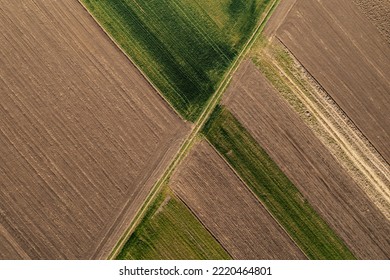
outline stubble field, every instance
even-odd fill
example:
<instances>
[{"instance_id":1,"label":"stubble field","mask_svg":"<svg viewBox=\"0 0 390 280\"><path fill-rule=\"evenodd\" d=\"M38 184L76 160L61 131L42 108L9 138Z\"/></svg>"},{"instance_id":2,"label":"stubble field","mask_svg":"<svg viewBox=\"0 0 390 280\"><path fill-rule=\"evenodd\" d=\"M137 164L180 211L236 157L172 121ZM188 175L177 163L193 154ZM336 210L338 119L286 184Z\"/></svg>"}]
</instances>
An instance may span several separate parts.
<instances>
[{"instance_id":1,"label":"stubble field","mask_svg":"<svg viewBox=\"0 0 390 280\"><path fill-rule=\"evenodd\" d=\"M154 182L175 153L188 128L185 124L158 95L138 71L109 39L77 1L12 1L0 0L0 26L2 38L0 42L0 116L0 153L1 157L0 174L0 259L19 258L48 259L76 259L105 258L113 247L143 201Z\"/></svg>"}]
</instances>

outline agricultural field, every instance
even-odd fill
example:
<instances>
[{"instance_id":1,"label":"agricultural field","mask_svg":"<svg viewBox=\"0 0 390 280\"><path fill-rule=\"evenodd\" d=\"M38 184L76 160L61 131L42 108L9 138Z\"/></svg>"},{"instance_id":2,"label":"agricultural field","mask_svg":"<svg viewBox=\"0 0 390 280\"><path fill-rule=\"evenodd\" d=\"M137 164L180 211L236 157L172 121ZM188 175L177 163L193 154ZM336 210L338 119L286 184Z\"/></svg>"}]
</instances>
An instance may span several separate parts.
<instances>
[{"instance_id":1,"label":"agricultural field","mask_svg":"<svg viewBox=\"0 0 390 280\"><path fill-rule=\"evenodd\" d=\"M390 162L389 136L390 126L390 119L384 112L390 111L390 80L387 75L390 71L390 47L380 33L358 9L352 1L339 1L333 0L323 1L299 0L288 15L287 18L278 30L276 36L288 49L340 107L356 126L367 138L387 162Z\"/></svg>"},{"instance_id":2,"label":"agricultural field","mask_svg":"<svg viewBox=\"0 0 390 280\"><path fill-rule=\"evenodd\" d=\"M234 259L305 259L305 256L283 229L229 167L207 141L203 141L195 145L187 157L177 169L170 182L173 190L195 214L199 219L210 231Z\"/></svg>"},{"instance_id":3,"label":"agricultural field","mask_svg":"<svg viewBox=\"0 0 390 280\"><path fill-rule=\"evenodd\" d=\"M280 26L286 19L289 13L297 1L298 0L282 0L284 1L280 1L275 10L267 22L262 35L263 39L265 37L269 38L272 37Z\"/></svg>"},{"instance_id":4,"label":"agricultural field","mask_svg":"<svg viewBox=\"0 0 390 280\"><path fill-rule=\"evenodd\" d=\"M174 108L188 120L195 121L211 96L216 90L223 76L255 28L263 12L271 0L220 0L216 1L194 0L175 0L165 1L147 0L143 1L123 0L100 1L96 0L80 0L110 35L142 70Z\"/></svg>"},{"instance_id":5,"label":"agricultural field","mask_svg":"<svg viewBox=\"0 0 390 280\"><path fill-rule=\"evenodd\" d=\"M230 112L224 106L218 106L203 130L206 137L232 167L268 210L283 227L309 259L354 259L354 256L340 239L321 218L283 172L248 132Z\"/></svg>"},{"instance_id":6,"label":"agricultural field","mask_svg":"<svg viewBox=\"0 0 390 280\"><path fill-rule=\"evenodd\" d=\"M280 96L284 99L299 116L305 124L309 127L345 170L387 219L390 219L390 182L389 165L360 131L355 126L340 108L302 66L283 45L273 38L271 32L271 41L267 38L259 38L251 50L251 58L256 66L275 88Z\"/></svg>"},{"instance_id":7,"label":"agricultural field","mask_svg":"<svg viewBox=\"0 0 390 280\"><path fill-rule=\"evenodd\" d=\"M313 259L317 260L390 259L390 145L390 78L390 1L362 0L339 1L333 0L116 0L22 1L0 0L0 252L0 259L57 259L178 260Z\"/></svg>"},{"instance_id":8,"label":"agricultural field","mask_svg":"<svg viewBox=\"0 0 390 280\"><path fill-rule=\"evenodd\" d=\"M1 0L0 27L2 38L0 42L0 156L0 259L95 259L106 258L146 197L152 186L177 151L189 128L170 108L121 51L117 48L85 10L76 0L62 1L11 1Z\"/></svg>"},{"instance_id":9,"label":"agricultural field","mask_svg":"<svg viewBox=\"0 0 390 280\"><path fill-rule=\"evenodd\" d=\"M359 8L379 30L390 44L390 1L386 0L352 0Z\"/></svg>"},{"instance_id":10,"label":"agricultural field","mask_svg":"<svg viewBox=\"0 0 390 280\"><path fill-rule=\"evenodd\" d=\"M345 243L356 257L363 259L388 259L390 251L389 237L390 233L390 223L361 190L320 141L283 99L252 62L246 61L237 72L224 98L223 103L254 138L294 184L301 195L301 200L305 206L311 205L314 209ZM225 153L234 149L226 144L221 150ZM236 143L245 143L235 136ZM266 174L273 178L277 177L268 171ZM222 127L228 130L231 125L226 124ZM240 160L231 156L234 163ZM230 131L230 135L238 135ZM243 174L242 178L249 177ZM317 235L324 236L323 232ZM270 199L268 194L265 199ZM288 205L285 201L282 205ZM217 143L223 142L219 139ZM251 176L256 180L255 176Z\"/></svg>"},{"instance_id":11,"label":"agricultural field","mask_svg":"<svg viewBox=\"0 0 390 280\"><path fill-rule=\"evenodd\" d=\"M229 255L181 201L166 187L159 195L144 217L141 223L130 237L117 257L117 259L143 259L147 260L154 259L232 259Z\"/></svg>"}]
</instances>

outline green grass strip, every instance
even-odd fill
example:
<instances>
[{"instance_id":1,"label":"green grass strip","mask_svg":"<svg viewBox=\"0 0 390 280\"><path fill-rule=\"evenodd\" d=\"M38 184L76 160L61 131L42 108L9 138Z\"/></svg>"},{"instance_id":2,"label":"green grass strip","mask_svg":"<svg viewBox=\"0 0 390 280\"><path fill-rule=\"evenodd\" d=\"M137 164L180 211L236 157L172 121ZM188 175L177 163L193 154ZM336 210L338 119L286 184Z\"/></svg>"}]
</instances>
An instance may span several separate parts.
<instances>
[{"instance_id":1,"label":"green grass strip","mask_svg":"<svg viewBox=\"0 0 390 280\"><path fill-rule=\"evenodd\" d=\"M224 107L218 105L203 129L203 133L207 138L225 158L283 227L303 251L311 259L356 259L343 242L316 212L287 177L233 115Z\"/></svg>"},{"instance_id":2,"label":"green grass strip","mask_svg":"<svg viewBox=\"0 0 390 280\"><path fill-rule=\"evenodd\" d=\"M198 0L80 0L116 42L131 58L159 90L173 107L185 118L194 122L199 116L210 98L217 88L223 76L255 28L257 23L270 0L222 0L216 1Z\"/></svg>"},{"instance_id":3,"label":"green grass strip","mask_svg":"<svg viewBox=\"0 0 390 280\"><path fill-rule=\"evenodd\" d=\"M140 224L123 247L117 258L121 260L128 259L146 260L161 259L192 259L196 260L201 259L230 259L230 257L223 248L205 228L183 203L170 192L166 187L158 196L147 212Z\"/></svg>"}]
</instances>

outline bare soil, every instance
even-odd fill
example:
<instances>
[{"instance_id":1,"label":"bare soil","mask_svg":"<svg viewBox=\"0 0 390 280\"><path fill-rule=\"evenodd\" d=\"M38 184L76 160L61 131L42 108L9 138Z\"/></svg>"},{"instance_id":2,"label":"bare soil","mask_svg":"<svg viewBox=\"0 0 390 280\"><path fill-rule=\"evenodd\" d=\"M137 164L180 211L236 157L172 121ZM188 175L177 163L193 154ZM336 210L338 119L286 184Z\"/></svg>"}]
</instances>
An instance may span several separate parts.
<instances>
[{"instance_id":1,"label":"bare soil","mask_svg":"<svg viewBox=\"0 0 390 280\"><path fill-rule=\"evenodd\" d=\"M390 162L390 148L389 144L390 119L385 112L390 111L390 81L389 77L390 69L390 47L378 31L358 9L351 1L342 1L330 0L324 1L314 0L298 0L289 14L286 20L277 31L277 36L298 60L329 94L373 145L388 163Z\"/></svg>"},{"instance_id":2,"label":"bare soil","mask_svg":"<svg viewBox=\"0 0 390 280\"><path fill-rule=\"evenodd\" d=\"M390 44L390 0L352 0L358 6L362 13L366 15L370 21L374 24Z\"/></svg>"},{"instance_id":3,"label":"bare soil","mask_svg":"<svg viewBox=\"0 0 390 280\"><path fill-rule=\"evenodd\" d=\"M264 29L263 34L267 37L272 37L276 32L280 26L285 20L291 10L297 1L298 0L281 0L278 5L277 7L268 21Z\"/></svg>"},{"instance_id":4,"label":"bare soil","mask_svg":"<svg viewBox=\"0 0 390 280\"><path fill-rule=\"evenodd\" d=\"M248 61L239 67L223 102L254 137L296 186L307 200L333 229L345 242L355 255L362 259L388 259L390 255L390 223L362 191L344 170L321 142L299 117L252 63Z\"/></svg>"},{"instance_id":5,"label":"bare soil","mask_svg":"<svg viewBox=\"0 0 390 280\"><path fill-rule=\"evenodd\" d=\"M304 255L278 223L274 219L257 199L208 142L202 141L193 148L185 160L178 168L172 178L170 184L174 191L195 214L204 225L216 238L234 259L305 259Z\"/></svg>"},{"instance_id":6,"label":"bare soil","mask_svg":"<svg viewBox=\"0 0 390 280\"><path fill-rule=\"evenodd\" d=\"M169 107L121 51L117 48L76 0L64 1L16 1L0 0L0 100L0 259L93 259L106 258L132 219L154 183L178 150L181 140L188 133L188 127Z\"/></svg>"},{"instance_id":7,"label":"bare soil","mask_svg":"<svg viewBox=\"0 0 390 280\"><path fill-rule=\"evenodd\" d=\"M322 142L341 165L384 215L390 221L390 180L389 165L360 131L345 114L329 95L291 55L285 47L274 40L264 45L260 45L252 49L253 60L258 68L271 82L278 89L280 94Z\"/></svg>"}]
</instances>

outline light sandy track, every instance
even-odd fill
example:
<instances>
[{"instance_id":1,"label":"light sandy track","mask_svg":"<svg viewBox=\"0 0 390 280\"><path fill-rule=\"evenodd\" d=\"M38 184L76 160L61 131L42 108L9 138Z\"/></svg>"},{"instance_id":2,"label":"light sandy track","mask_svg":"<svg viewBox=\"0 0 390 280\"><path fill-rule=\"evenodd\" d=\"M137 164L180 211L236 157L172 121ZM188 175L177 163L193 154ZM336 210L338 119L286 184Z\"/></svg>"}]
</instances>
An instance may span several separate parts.
<instances>
[{"instance_id":1,"label":"light sandy track","mask_svg":"<svg viewBox=\"0 0 390 280\"><path fill-rule=\"evenodd\" d=\"M284 230L267 211L250 190L240 180L214 149L205 140L193 147L190 153L176 170L170 182L170 186L174 191L185 203L205 226L229 253L235 259L306 259L304 255Z\"/></svg>"},{"instance_id":2,"label":"light sandy track","mask_svg":"<svg viewBox=\"0 0 390 280\"><path fill-rule=\"evenodd\" d=\"M0 217L2 246L6 247L0 258L70 259L106 258L109 253L144 201L153 185L176 153L189 128L160 97L139 72L105 34L77 1L20 1L0 0L0 100Z\"/></svg>"},{"instance_id":3,"label":"light sandy track","mask_svg":"<svg viewBox=\"0 0 390 280\"><path fill-rule=\"evenodd\" d=\"M251 62L250 64L240 68L227 93L223 102L231 111L291 180L313 207L343 240L357 257L364 259L387 259L390 255L389 239L390 233L390 223L375 206L337 162L327 149L299 117L279 95Z\"/></svg>"},{"instance_id":4,"label":"light sandy track","mask_svg":"<svg viewBox=\"0 0 390 280\"><path fill-rule=\"evenodd\" d=\"M224 76L218 88L206 105L204 110L194 125L191 132L180 149L175 158L162 176L155 185L150 193L143 206L139 210L136 217L128 229L127 229L119 240L117 244L113 249L109 257L110 259L115 258L129 237L141 220L143 216L163 185L165 184L170 177L172 173L184 158L195 142L199 132L210 116L217 105L222 96L234 73L250 48L253 44L260 33L263 29L264 24L272 12L274 7L278 2L278 0L274 0L269 6L268 10L260 20L256 28L233 63Z\"/></svg>"},{"instance_id":5,"label":"light sandy track","mask_svg":"<svg viewBox=\"0 0 390 280\"><path fill-rule=\"evenodd\" d=\"M277 36L288 48L299 61L337 103L356 126L364 134L383 157L389 164L390 158L390 149L388 144L390 140L390 119L385 112L390 111L390 81L389 77L390 69L390 48L378 31L357 9L351 1L341 1L331 0L325 1L313 0L299 0L289 14L286 20L277 31Z\"/></svg>"},{"instance_id":6,"label":"light sandy track","mask_svg":"<svg viewBox=\"0 0 390 280\"><path fill-rule=\"evenodd\" d=\"M362 189L387 218L390 219L390 181L389 166L360 132L337 105L321 87L315 84L313 79L310 80L310 76L296 60L296 67L301 69L301 73L295 73L297 80L304 78L308 80L303 91L302 87L302 80L298 83L286 71L282 66L277 63L277 58L272 55L272 51L268 47L262 50L262 59L269 58L268 60L278 71L282 78L291 88L296 98L304 105L307 110L305 113L299 112L301 116L333 154L339 162L350 174ZM292 96L284 96L288 100ZM311 121L313 116L316 122ZM310 88L306 87L310 84Z\"/></svg>"},{"instance_id":7,"label":"light sandy track","mask_svg":"<svg viewBox=\"0 0 390 280\"><path fill-rule=\"evenodd\" d=\"M286 48L279 47L273 40L255 54L260 59L269 63L277 70L286 84L292 89L294 97L284 92L284 96L312 129L359 185L388 219L390 219L390 180L389 165L360 131L349 119L344 112L325 90L312 77ZM268 37L272 39L275 33L293 7L297 0L288 0L281 3L271 18L270 22L265 31ZM291 59L295 62L296 70L286 69L275 53L282 51L290 54ZM298 98L299 102L305 106L308 112L302 112L296 106L294 98ZM312 115L315 119L315 122L312 121ZM385 5L384 2L379 5Z\"/></svg>"}]
</instances>

